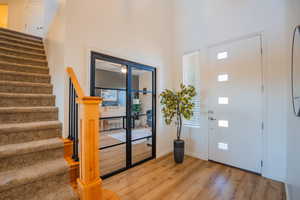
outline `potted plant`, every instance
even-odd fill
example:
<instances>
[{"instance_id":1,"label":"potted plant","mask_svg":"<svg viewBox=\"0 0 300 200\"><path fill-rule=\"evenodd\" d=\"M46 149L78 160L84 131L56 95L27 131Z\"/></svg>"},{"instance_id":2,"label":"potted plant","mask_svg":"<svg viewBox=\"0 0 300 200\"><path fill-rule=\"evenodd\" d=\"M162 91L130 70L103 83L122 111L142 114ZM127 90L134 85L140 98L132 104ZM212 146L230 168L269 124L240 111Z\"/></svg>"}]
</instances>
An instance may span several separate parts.
<instances>
[{"instance_id":1,"label":"potted plant","mask_svg":"<svg viewBox=\"0 0 300 200\"><path fill-rule=\"evenodd\" d=\"M182 163L184 158L184 142L181 138L182 124L183 117L188 120L192 118L193 114L193 110L194 104L192 100L196 95L195 87L191 86L187 86L183 84L180 84L180 91L175 91L166 89L160 94L161 98L162 111L166 124L169 125L175 120L175 123L177 127L177 137L174 141L174 159L176 163Z\"/></svg>"}]
</instances>

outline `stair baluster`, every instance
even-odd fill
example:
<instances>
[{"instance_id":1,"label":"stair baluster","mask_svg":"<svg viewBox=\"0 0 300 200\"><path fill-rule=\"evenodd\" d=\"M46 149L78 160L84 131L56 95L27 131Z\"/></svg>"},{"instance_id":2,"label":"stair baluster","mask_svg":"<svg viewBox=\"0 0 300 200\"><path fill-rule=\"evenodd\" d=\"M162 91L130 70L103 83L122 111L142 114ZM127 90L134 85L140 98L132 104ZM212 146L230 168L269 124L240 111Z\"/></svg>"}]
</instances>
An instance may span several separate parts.
<instances>
[{"instance_id":1,"label":"stair baluster","mask_svg":"<svg viewBox=\"0 0 300 200\"><path fill-rule=\"evenodd\" d=\"M79 161L78 150L79 141L78 138L78 104L76 101L76 100L78 97L76 93L76 91L72 82L70 78L69 83L69 132L68 139L69 139L73 142L73 146L72 159L75 161Z\"/></svg>"}]
</instances>

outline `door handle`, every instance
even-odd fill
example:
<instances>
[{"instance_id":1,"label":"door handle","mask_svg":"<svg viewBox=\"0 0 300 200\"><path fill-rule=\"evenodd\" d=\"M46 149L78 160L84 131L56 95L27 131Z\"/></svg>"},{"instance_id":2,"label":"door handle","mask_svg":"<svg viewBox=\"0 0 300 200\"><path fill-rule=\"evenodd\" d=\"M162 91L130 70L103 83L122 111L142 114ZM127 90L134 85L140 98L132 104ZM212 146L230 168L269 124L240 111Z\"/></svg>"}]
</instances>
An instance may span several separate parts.
<instances>
[{"instance_id":1,"label":"door handle","mask_svg":"<svg viewBox=\"0 0 300 200\"><path fill-rule=\"evenodd\" d=\"M217 119L212 117L211 117L207 118L212 121L215 121Z\"/></svg>"}]
</instances>

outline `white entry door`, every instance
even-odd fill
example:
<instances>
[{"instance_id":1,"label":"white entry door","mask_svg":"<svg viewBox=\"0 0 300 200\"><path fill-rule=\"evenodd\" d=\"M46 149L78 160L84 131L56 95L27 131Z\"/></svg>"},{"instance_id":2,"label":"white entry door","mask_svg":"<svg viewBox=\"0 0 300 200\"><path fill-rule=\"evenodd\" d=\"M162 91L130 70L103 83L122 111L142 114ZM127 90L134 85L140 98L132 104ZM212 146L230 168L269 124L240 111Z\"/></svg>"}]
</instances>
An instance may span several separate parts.
<instances>
[{"instance_id":1,"label":"white entry door","mask_svg":"<svg viewBox=\"0 0 300 200\"><path fill-rule=\"evenodd\" d=\"M262 118L262 94L263 90L262 75L262 62L261 39L259 35L254 37L245 39L212 47L209 50L209 56L211 75L211 84L209 88L209 142L209 159L215 161L233 166L258 173L261 173L262 148L262 133L263 129Z\"/></svg>"},{"instance_id":2,"label":"white entry door","mask_svg":"<svg viewBox=\"0 0 300 200\"><path fill-rule=\"evenodd\" d=\"M41 0L29 0L26 6L25 11L25 32L29 34L41 37L43 36L44 32L43 26L44 22L44 12L43 1Z\"/></svg>"}]
</instances>

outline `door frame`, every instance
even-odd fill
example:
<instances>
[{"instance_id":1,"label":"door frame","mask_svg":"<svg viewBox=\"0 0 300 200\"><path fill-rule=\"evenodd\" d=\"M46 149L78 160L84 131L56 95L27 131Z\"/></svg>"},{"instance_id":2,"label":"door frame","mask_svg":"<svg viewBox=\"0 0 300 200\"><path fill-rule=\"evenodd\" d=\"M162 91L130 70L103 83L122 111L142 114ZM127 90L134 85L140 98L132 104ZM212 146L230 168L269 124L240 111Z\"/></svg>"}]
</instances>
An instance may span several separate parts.
<instances>
[{"instance_id":1,"label":"door frame","mask_svg":"<svg viewBox=\"0 0 300 200\"><path fill-rule=\"evenodd\" d=\"M126 122L126 138L126 152L125 156L126 162L126 167L117 170L105 175L100 177L104 179L124 171L136 166L153 159L156 158L156 100L157 92L156 94L157 89L156 82L156 72L157 72L155 67L135 62L121 58L116 57L101 53L91 50L90 53L90 96L95 96L95 87L96 81L95 83L96 58L104 61L111 62L127 66L126 85L126 117L127 115ZM152 153L151 157L142 160L132 164L132 147L131 128L132 118L127 116L131 116L131 96L132 92L131 85L132 72L132 68L139 69L152 72L152 119Z\"/></svg>"},{"instance_id":2,"label":"door frame","mask_svg":"<svg viewBox=\"0 0 300 200\"><path fill-rule=\"evenodd\" d=\"M266 58L264 55L267 48L266 47L266 43L264 35L264 31L261 31L234 38L220 42L214 43L210 45L208 45L206 49L207 57L206 55L207 60L207 64L210 65L209 52L211 48L243 40L256 37L260 37L261 58L260 56L261 63L260 61L261 75L261 85L262 83L261 90L261 120L262 118L261 127L261 164L259 176L264 174L264 164L267 157L267 133L267 89L266 85L267 81L267 75L266 77L267 72L266 70L267 62ZM207 150L208 154L207 157L209 161L211 161L215 162L217 161L210 160L210 132L209 127L207 131L208 137L208 141ZM237 168L239 167L232 166L231 167ZM241 170L247 171L249 170L242 169ZM226 165L228 164L221 163L221 164ZM255 172L250 171L254 174Z\"/></svg>"}]
</instances>

